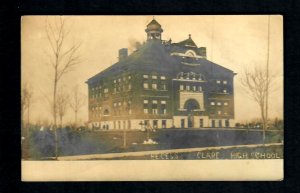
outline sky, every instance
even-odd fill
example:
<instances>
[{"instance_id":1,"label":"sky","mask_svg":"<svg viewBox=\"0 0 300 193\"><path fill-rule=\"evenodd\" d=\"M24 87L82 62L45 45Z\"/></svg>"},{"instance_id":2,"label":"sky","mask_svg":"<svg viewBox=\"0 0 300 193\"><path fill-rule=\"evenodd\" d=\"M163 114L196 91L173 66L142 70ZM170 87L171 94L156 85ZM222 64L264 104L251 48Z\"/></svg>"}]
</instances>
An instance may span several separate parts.
<instances>
[{"instance_id":1,"label":"sky","mask_svg":"<svg viewBox=\"0 0 300 193\"><path fill-rule=\"evenodd\" d=\"M224 16L220 15L214 16L164 16L160 15L154 17L163 27L162 39L167 40L171 38L173 43L187 39L190 33L197 47L207 47L207 59L232 70L236 73L235 80L235 120L239 122L258 118L260 113L258 105L247 96L240 83L241 75L245 69L249 69L255 66L267 66L268 15L236 15ZM65 16L70 33L66 43L82 42L79 52L82 61L71 71L62 78L59 87L69 94L77 84L82 95L87 96L87 85L84 81L117 62L119 48L129 48L129 55L134 49L135 42L142 42L146 41L145 27L152 20L154 16L120 16ZM52 21L57 16L23 16L21 26L21 76L22 84L28 84L33 92L33 101L30 114L30 122L47 119L51 122L50 106L47 98L51 96L52 90L51 80L53 76L53 68L47 64L50 47L45 30L46 20ZM270 20L270 53L269 57L270 73L274 79L275 91L270 94L269 105L269 118L283 117L283 18L279 15L271 15ZM81 109L78 115L78 120L85 123L88 119L88 108L87 103ZM74 121L74 114L69 108L65 117L65 123Z\"/></svg>"}]
</instances>

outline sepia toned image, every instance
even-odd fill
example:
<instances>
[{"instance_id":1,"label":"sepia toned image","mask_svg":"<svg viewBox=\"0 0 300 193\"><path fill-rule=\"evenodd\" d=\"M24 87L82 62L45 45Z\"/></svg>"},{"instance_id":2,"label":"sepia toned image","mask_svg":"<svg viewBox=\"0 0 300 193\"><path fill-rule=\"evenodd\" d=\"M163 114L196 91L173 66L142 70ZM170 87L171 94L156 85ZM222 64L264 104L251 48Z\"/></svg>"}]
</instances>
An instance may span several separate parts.
<instances>
[{"instance_id":1,"label":"sepia toned image","mask_svg":"<svg viewBox=\"0 0 300 193\"><path fill-rule=\"evenodd\" d=\"M221 180L244 179L260 180L264 179L279 180L283 178L283 35L283 17L279 15L227 15L195 16L23 16L21 30L21 70L22 168L22 179L26 181L102 180ZM212 171L203 168L222 164L224 172L214 176ZM60 177L46 178L42 173L48 173L53 168L60 168ZM186 167L186 171L174 173L175 178L170 177L169 172L181 166ZM144 174L156 169L165 170L164 175ZM239 171L243 166L246 162L245 169L253 170L249 174ZM225 168L235 173L230 177ZM71 170L79 176L75 180ZM80 172L88 169L90 175ZM122 172L130 167L130 173ZM242 173L245 177L235 176ZM37 172L34 178L31 173ZM97 176L96 170L102 174Z\"/></svg>"}]
</instances>

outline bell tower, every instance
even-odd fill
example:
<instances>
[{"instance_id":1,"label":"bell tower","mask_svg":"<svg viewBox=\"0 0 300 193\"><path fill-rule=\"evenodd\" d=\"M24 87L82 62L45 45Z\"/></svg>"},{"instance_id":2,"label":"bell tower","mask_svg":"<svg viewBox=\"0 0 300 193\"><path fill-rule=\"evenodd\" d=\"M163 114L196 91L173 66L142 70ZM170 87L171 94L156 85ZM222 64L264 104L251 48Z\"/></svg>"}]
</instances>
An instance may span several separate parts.
<instances>
[{"instance_id":1,"label":"bell tower","mask_svg":"<svg viewBox=\"0 0 300 193\"><path fill-rule=\"evenodd\" d=\"M145 31L147 34L147 38L148 42L150 40L161 40L161 35L163 31L163 29L162 29L160 24L154 19L147 25L147 29L146 27Z\"/></svg>"}]
</instances>

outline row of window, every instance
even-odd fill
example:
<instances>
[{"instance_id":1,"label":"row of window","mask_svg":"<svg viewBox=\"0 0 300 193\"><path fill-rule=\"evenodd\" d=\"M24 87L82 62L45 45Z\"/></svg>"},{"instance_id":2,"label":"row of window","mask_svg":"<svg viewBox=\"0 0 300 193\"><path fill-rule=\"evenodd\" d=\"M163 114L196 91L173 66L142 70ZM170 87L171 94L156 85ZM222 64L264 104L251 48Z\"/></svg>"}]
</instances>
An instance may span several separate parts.
<instances>
[{"instance_id":1,"label":"row of window","mask_svg":"<svg viewBox=\"0 0 300 193\"><path fill-rule=\"evenodd\" d=\"M223 83L225 85L228 83L227 80L222 80L224 81L218 80L216 80L216 83L219 84Z\"/></svg>"},{"instance_id":2,"label":"row of window","mask_svg":"<svg viewBox=\"0 0 300 193\"><path fill-rule=\"evenodd\" d=\"M122 78L114 79L113 82L114 84L119 83L123 82L121 81L125 82L126 81L126 77L125 76ZM127 76L127 80L131 80L131 76L129 76L131 75Z\"/></svg>"},{"instance_id":3,"label":"row of window","mask_svg":"<svg viewBox=\"0 0 300 193\"><path fill-rule=\"evenodd\" d=\"M149 84L148 82L144 82L143 84L143 88L146 89L161 90L167 90L166 85L165 83L162 83L159 85L156 83Z\"/></svg>"},{"instance_id":4,"label":"row of window","mask_svg":"<svg viewBox=\"0 0 300 193\"><path fill-rule=\"evenodd\" d=\"M216 123L217 120L211 120L211 127L223 127L222 121L223 122L222 120L218 120L218 124L217 126ZM230 127L229 120L225 120L225 127Z\"/></svg>"},{"instance_id":5,"label":"row of window","mask_svg":"<svg viewBox=\"0 0 300 193\"><path fill-rule=\"evenodd\" d=\"M166 78L167 77L163 76L158 77L157 75L153 75L152 74L151 79L155 80L159 78L162 80L165 80ZM143 77L145 79L149 79L150 76L146 74L144 74Z\"/></svg>"},{"instance_id":6,"label":"row of window","mask_svg":"<svg viewBox=\"0 0 300 193\"><path fill-rule=\"evenodd\" d=\"M194 72L190 72L184 73L185 72L181 72L177 75L177 79L181 79L184 80L182 79L189 80L196 80L201 81L205 80L205 79L204 75L195 73Z\"/></svg>"},{"instance_id":7,"label":"row of window","mask_svg":"<svg viewBox=\"0 0 300 193\"><path fill-rule=\"evenodd\" d=\"M189 85L185 85L181 84L179 88L181 92L182 91L184 90L189 91L197 91L202 92L202 88L203 87L199 86L191 85L193 86Z\"/></svg>"},{"instance_id":8,"label":"row of window","mask_svg":"<svg viewBox=\"0 0 300 193\"><path fill-rule=\"evenodd\" d=\"M212 102L214 101L210 102L210 105L213 106L217 105L218 106L225 105L223 106L228 106L228 102L222 102L224 103L220 102Z\"/></svg>"},{"instance_id":9,"label":"row of window","mask_svg":"<svg viewBox=\"0 0 300 193\"><path fill-rule=\"evenodd\" d=\"M161 102L160 100L160 108L158 108L158 101L156 100L152 100L150 105L149 100L145 100L143 101L144 105L144 114L150 114L148 113L157 114L165 114L167 113L166 106L166 101L162 100Z\"/></svg>"}]
</instances>

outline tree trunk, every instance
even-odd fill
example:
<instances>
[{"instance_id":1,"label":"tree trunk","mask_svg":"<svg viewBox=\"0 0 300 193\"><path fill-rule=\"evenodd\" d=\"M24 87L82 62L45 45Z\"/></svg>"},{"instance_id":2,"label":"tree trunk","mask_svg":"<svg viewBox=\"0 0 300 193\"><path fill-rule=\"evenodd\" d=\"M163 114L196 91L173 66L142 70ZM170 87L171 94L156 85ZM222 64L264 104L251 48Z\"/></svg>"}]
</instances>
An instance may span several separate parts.
<instances>
[{"instance_id":1,"label":"tree trunk","mask_svg":"<svg viewBox=\"0 0 300 193\"><path fill-rule=\"evenodd\" d=\"M266 138L265 133L266 126L265 115L265 111L264 110L265 106L263 102L261 105L260 103L261 114L262 118L263 128L262 127L263 131L263 146L265 143L265 136Z\"/></svg>"},{"instance_id":2,"label":"tree trunk","mask_svg":"<svg viewBox=\"0 0 300 193\"><path fill-rule=\"evenodd\" d=\"M77 127L77 115L78 111L76 109L75 111L75 127Z\"/></svg>"},{"instance_id":3,"label":"tree trunk","mask_svg":"<svg viewBox=\"0 0 300 193\"><path fill-rule=\"evenodd\" d=\"M56 109L56 99L57 83L57 71L55 71L54 89L53 94L53 111L54 127L55 143L55 159L59 158L58 157L58 143L57 128L57 124Z\"/></svg>"}]
</instances>

